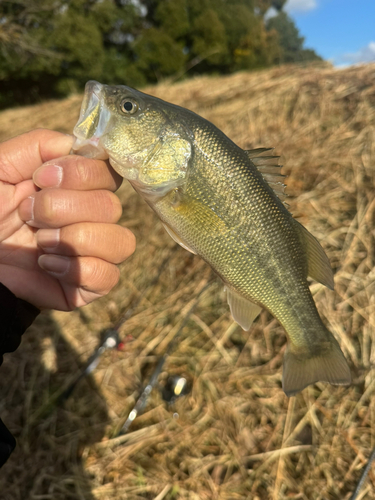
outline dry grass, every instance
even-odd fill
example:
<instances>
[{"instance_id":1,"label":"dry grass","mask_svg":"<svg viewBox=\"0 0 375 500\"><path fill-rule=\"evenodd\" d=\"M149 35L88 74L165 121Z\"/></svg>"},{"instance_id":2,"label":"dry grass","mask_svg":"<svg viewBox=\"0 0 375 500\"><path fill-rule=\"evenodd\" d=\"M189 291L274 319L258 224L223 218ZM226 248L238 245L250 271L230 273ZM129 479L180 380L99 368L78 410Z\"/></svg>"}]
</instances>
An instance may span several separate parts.
<instances>
[{"instance_id":1,"label":"dry grass","mask_svg":"<svg viewBox=\"0 0 375 500\"><path fill-rule=\"evenodd\" d=\"M375 289L374 244L375 194L375 65L347 69L282 67L252 74L243 73L223 78L200 78L170 86L164 84L146 91L201 113L244 148L275 145L287 172L291 211L317 236L326 250L335 271L335 292L313 283L312 288L321 316L339 341L352 369L353 383L349 389L316 384L289 401L281 390L281 362L286 340L282 328L264 311L248 336L232 322L218 281L203 293L159 379L161 386L170 374L184 374L192 383L192 392L171 407L162 401L160 391L154 390L143 415L137 418L126 436L110 439L122 424L139 393L200 290L212 276L208 266L172 243L151 211L127 184L119 191L124 207L122 222L135 232L139 244L136 254L122 266L121 283L109 296L76 312L42 315L25 336L21 348L6 360L1 372L4 397L0 404L0 412L18 439L18 448L2 472L0 490L5 500L214 499L348 499L375 442ZM64 407L44 412L54 394L73 376L95 347L100 331L118 319L138 295L144 297L131 318L121 329L121 334L135 337L123 352L107 352L90 380L84 380ZM77 118L81 96L1 113L0 140L41 125L70 133ZM359 498L375 499L375 473L373 467ZM149 286L165 258L168 262L156 285Z\"/></svg>"}]
</instances>

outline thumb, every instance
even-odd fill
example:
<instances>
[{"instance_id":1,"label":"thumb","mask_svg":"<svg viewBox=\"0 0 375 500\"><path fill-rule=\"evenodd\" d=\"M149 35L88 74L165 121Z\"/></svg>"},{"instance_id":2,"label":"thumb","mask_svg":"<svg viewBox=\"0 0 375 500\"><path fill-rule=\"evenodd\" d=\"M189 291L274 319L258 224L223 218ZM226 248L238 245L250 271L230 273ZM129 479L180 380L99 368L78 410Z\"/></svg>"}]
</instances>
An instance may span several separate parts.
<instances>
[{"instance_id":1,"label":"thumb","mask_svg":"<svg viewBox=\"0 0 375 500\"><path fill-rule=\"evenodd\" d=\"M74 137L50 130L46 129L36 129L0 144L0 180L14 184L18 183L24 180L31 179L34 171L45 162L61 156L68 155L74 142Z\"/></svg>"}]
</instances>

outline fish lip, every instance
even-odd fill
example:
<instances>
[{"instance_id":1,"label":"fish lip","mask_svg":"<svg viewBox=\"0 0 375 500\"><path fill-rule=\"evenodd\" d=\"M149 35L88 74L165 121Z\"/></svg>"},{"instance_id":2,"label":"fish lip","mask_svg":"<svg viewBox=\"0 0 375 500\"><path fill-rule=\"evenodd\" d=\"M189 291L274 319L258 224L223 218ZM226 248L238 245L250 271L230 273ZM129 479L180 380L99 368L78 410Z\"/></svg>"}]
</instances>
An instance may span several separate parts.
<instances>
[{"instance_id":1,"label":"fish lip","mask_svg":"<svg viewBox=\"0 0 375 500\"><path fill-rule=\"evenodd\" d=\"M91 80L86 83L85 90L78 121L74 128L73 133L76 139L72 148L72 153L80 154L87 157L99 159L108 159L108 155L100 143L101 138L103 135L110 119L110 113L101 99L104 86L97 81ZM99 120L91 137L87 137L87 133L83 124L99 106Z\"/></svg>"}]
</instances>

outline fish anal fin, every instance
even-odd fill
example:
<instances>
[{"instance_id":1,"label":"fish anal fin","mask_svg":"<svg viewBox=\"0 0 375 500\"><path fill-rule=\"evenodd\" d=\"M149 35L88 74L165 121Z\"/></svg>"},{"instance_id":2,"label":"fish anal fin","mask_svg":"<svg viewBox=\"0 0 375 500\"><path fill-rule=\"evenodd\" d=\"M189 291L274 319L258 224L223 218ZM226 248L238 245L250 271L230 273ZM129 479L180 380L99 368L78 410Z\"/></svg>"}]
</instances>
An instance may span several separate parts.
<instances>
[{"instance_id":1,"label":"fish anal fin","mask_svg":"<svg viewBox=\"0 0 375 500\"><path fill-rule=\"evenodd\" d=\"M287 396L292 396L301 391L309 385L318 382L327 382L333 385L350 385L351 381L351 376L349 367L345 358L335 338L333 342L325 342L322 347L317 349L317 352L310 353L306 351L293 350L292 346L289 344L284 356L283 366L282 385L283 389Z\"/></svg>"},{"instance_id":2,"label":"fish anal fin","mask_svg":"<svg viewBox=\"0 0 375 500\"><path fill-rule=\"evenodd\" d=\"M171 228L164 223L162 223L165 229L172 239L182 247L188 251L196 255L196 252L189 247Z\"/></svg>"},{"instance_id":3,"label":"fish anal fin","mask_svg":"<svg viewBox=\"0 0 375 500\"><path fill-rule=\"evenodd\" d=\"M256 304L244 298L237 293L227 288L226 287L227 295L227 299L233 319L246 331L250 329L252 324L255 319L260 313L262 308Z\"/></svg>"},{"instance_id":4,"label":"fish anal fin","mask_svg":"<svg viewBox=\"0 0 375 500\"><path fill-rule=\"evenodd\" d=\"M333 290L334 286L333 272L326 254L318 241L308 230L297 221L295 222L301 237L302 243L307 255L308 265L308 275L315 280Z\"/></svg>"},{"instance_id":5,"label":"fish anal fin","mask_svg":"<svg viewBox=\"0 0 375 500\"><path fill-rule=\"evenodd\" d=\"M286 185L282 181L286 176L281 173L282 165L279 165L279 156L271 155L273 148L259 148L251 150L245 150L245 152L261 174L265 180L273 190L276 195L283 203L287 208L288 206L284 201L287 196L285 190Z\"/></svg>"}]
</instances>

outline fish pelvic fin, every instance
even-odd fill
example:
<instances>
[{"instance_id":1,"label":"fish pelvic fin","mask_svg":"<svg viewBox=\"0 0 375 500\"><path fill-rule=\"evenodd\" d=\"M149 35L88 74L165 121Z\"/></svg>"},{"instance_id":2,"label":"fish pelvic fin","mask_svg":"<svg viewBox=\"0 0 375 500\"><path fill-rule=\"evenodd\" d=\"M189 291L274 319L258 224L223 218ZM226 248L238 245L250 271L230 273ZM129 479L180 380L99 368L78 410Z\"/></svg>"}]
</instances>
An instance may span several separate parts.
<instances>
[{"instance_id":1,"label":"fish pelvic fin","mask_svg":"<svg viewBox=\"0 0 375 500\"><path fill-rule=\"evenodd\" d=\"M308 350L297 349L291 344L288 345L286 352L284 356L283 367L282 386L284 391L288 397L292 396L301 391L309 385L319 381L324 382L328 382L333 385L350 385L351 381L351 376L349 367L345 358L337 342L332 335L328 332L332 338L319 344L313 349Z\"/></svg>"},{"instance_id":2,"label":"fish pelvic fin","mask_svg":"<svg viewBox=\"0 0 375 500\"><path fill-rule=\"evenodd\" d=\"M225 287L227 294L227 299L233 319L246 331L250 330L253 322L260 313L262 308L256 304L247 299L246 299L237 293Z\"/></svg>"}]
</instances>

